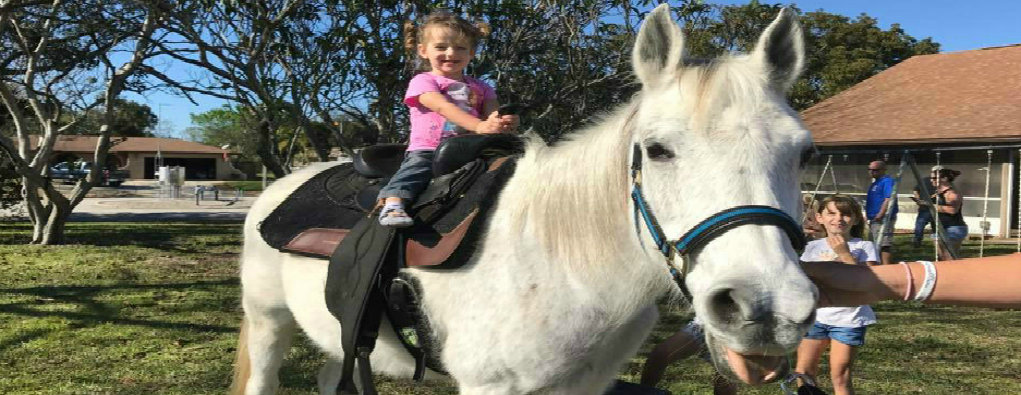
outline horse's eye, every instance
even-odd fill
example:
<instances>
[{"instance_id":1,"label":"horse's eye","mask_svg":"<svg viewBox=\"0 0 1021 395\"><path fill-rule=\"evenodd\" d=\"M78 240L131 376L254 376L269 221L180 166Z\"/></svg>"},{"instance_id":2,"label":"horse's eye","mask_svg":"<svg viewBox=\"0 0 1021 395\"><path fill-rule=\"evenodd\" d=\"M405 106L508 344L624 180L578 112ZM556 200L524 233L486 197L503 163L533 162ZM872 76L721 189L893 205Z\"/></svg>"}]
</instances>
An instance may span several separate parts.
<instances>
[{"instance_id":1,"label":"horse's eye","mask_svg":"<svg viewBox=\"0 0 1021 395\"><path fill-rule=\"evenodd\" d=\"M674 158L674 153L662 145L658 143L654 143L646 146L648 156L652 159L657 159L661 160Z\"/></svg>"},{"instance_id":2,"label":"horse's eye","mask_svg":"<svg viewBox=\"0 0 1021 395\"><path fill-rule=\"evenodd\" d=\"M800 158L799 167L800 169L804 169L810 161L811 161L818 155L818 150L813 146L805 149L802 153Z\"/></svg>"}]
</instances>

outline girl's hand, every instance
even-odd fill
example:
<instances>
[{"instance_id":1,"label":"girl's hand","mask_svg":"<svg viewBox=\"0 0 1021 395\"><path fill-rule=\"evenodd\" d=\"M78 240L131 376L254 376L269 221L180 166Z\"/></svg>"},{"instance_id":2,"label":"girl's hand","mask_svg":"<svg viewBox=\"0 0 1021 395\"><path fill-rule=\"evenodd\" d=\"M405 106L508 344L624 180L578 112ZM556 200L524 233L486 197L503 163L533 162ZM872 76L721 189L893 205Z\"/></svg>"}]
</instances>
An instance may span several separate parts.
<instances>
[{"instance_id":1,"label":"girl's hand","mask_svg":"<svg viewBox=\"0 0 1021 395\"><path fill-rule=\"evenodd\" d=\"M519 125L519 115L504 115L500 117L503 128L501 131L504 132L515 132Z\"/></svg>"},{"instance_id":2,"label":"girl's hand","mask_svg":"<svg viewBox=\"0 0 1021 395\"><path fill-rule=\"evenodd\" d=\"M494 110L487 119L476 124L474 132L481 134L489 134L500 133L503 127L503 123L496 112Z\"/></svg>"},{"instance_id":3,"label":"girl's hand","mask_svg":"<svg viewBox=\"0 0 1021 395\"><path fill-rule=\"evenodd\" d=\"M852 264L856 263L853 256L850 251L849 247L846 240L842 234L829 234L826 238L827 243L833 251L839 258L841 262Z\"/></svg>"},{"instance_id":4,"label":"girl's hand","mask_svg":"<svg viewBox=\"0 0 1021 395\"><path fill-rule=\"evenodd\" d=\"M842 234L829 234L826 238L827 243L833 251L839 255L843 253L849 253L850 251L846 241Z\"/></svg>"}]
</instances>

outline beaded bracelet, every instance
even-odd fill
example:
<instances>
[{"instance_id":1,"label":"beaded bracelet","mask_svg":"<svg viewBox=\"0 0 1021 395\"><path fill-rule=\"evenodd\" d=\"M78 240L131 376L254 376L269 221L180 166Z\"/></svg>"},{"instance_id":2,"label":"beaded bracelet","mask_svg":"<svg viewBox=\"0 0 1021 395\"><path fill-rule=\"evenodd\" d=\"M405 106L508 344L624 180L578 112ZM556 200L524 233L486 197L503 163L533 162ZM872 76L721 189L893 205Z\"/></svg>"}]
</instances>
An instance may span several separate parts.
<instances>
[{"instance_id":1,"label":"beaded bracelet","mask_svg":"<svg viewBox=\"0 0 1021 395\"><path fill-rule=\"evenodd\" d=\"M898 263L903 266L905 270L906 274L907 281L907 285L905 289L905 293L903 299L905 301L909 301L912 293L913 287L913 277L912 272L909 265L903 262Z\"/></svg>"}]
</instances>

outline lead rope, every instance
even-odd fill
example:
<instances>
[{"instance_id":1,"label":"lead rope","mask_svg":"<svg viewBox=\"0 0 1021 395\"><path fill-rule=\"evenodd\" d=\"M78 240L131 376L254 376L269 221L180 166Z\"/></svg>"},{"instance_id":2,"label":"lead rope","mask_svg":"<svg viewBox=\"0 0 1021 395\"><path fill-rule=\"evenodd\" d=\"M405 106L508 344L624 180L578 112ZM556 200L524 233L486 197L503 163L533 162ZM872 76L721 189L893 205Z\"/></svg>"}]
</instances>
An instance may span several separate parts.
<instances>
[{"instance_id":1,"label":"lead rope","mask_svg":"<svg viewBox=\"0 0 1021 395\"><path fill-rule=\"evenodd\" d=\"M809 376L798 373L791 373L786 379L780 382L780 386L785 395L815 395L817 394L826 395L825 393L819 390L815 382ZM799 378L806 384L814 388L806 391L804 394L801 394L796 382ZM795 390L791 390L787 385L794 383Z\"/></svg>"}]
</instances>

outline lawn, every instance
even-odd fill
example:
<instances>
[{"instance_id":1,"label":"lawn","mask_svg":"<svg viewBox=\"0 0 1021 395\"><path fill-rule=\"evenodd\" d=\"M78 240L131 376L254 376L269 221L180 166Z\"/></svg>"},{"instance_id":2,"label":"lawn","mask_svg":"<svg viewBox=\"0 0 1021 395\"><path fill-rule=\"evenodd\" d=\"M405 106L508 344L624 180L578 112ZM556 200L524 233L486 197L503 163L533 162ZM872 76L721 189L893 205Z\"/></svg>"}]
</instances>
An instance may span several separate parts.
<instances>
[{"instance_id":1,"label":"lawn","mask_svg":"<svg viewBox=\"0 0 1021 395\"><path fill-rule=\"evenodd\" d=\"M223 394L227 386L240 316L236 270L241 231L238 223L71 223L67 231L70 245L53 247L25 246L29 225L0 222L0 393L12 395L45 394ZM871 328L856 370L856 388L863 394L915 393L932 394L1021 394L1021 311L941 307L891 302L875 306L880 322ZM315 375L322 356L299 338L282 371L283 395L315 394ZM670 367L663 384L676 395L709 393L710 366L694 357ZM454 394L448 381L417 388L405 380L378 380L381 394ZM665 315L643 352L673 332L690 318L677 307L664 306ZM636 381L645 357L637 355L622 374L623 379ZM904 259L929 257L929 249L910 249L902 238L899 242ZM741 394L780 394L776 384L763 387L742 389ZM986 254L1010 253L1014 246L1000 246ZM977 255L977 246L968 245L965 256Z\"/></svg>"}]
</instances>

